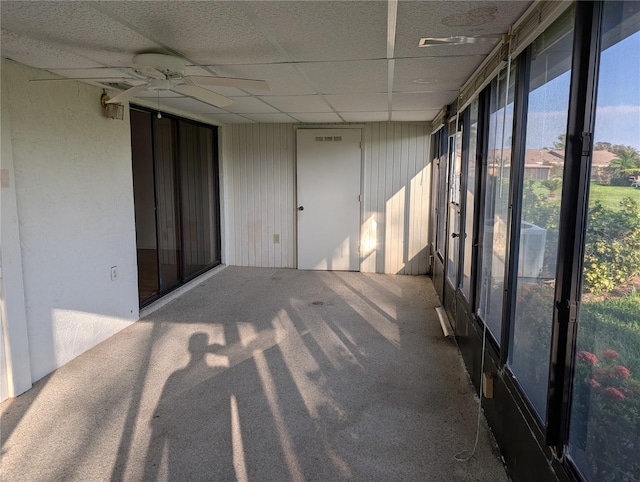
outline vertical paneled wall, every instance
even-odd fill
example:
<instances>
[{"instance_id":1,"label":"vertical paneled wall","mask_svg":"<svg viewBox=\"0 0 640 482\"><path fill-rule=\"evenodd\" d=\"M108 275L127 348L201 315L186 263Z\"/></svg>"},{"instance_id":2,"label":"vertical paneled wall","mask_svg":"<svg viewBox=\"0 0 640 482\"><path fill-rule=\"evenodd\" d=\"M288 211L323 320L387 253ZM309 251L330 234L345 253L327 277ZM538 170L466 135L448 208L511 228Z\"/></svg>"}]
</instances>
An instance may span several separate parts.
<instances>
[{"instance_id":1,"label":"vertical paneled wall","mask_svg":"<svg viewBox=\"0 0 640 482\"><path fill-rule=\"evenodd\" d=\"M428 269L428 249L430 198L430 160L429 156L430 126L422 124L384 123L370 123L364 127L363 218L361 233L361 271L368 272L403 274L426 274Z\"/></svg>"},{"instance_id":2,"label":"vertical paneled wall","mask_svg":"<svg viewBox=\"0 0 640 482\"><path fill-rule=\"evenodd\" d=\"M224 214L224 263L231 265L273 267L296 267L295 202L295 130L292 124L256 124L252 125L227 125L222 128L222 151ZM429 124L371 123L363 126L363 166L361 246L361 271L400 274L425 274L428 269L427 247L429 223L430 195ZM279 237L279 243L274 243L274 235Z\"/></svg>"},{"instance_id":3,"label":"vertical paneled wall","mask_svg":"<svg viewBox=\"0 0 640 482\"><path fill-rule=\"evenodd\" d=\"M295 203L295 183L294 130L292 124L253 124L249 125L228 125L223 127L222 147L223 167L225 227L225 258L223 262L230 265L265 267L295 267L295 238L294 225Z\"/></svg>"}]
</instances>

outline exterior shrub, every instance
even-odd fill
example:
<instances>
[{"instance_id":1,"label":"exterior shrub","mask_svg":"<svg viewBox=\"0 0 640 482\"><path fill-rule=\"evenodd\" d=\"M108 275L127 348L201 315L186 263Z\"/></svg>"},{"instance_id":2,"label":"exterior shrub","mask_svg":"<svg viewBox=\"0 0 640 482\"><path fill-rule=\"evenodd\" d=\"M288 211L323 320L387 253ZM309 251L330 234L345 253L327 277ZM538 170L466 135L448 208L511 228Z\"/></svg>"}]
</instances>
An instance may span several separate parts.
<instances>
[{"instance_id":1,"label":"exterior shrub","mask_svg":"<svg viewBox=\"0 0 640 482\"><path fill-rule=\"evenodd\" d=\"M571 424L571 444L580 451L580 466L588 480L608 481L635 482L640 474L640 380L623 363L621 356L615 350L609 349L597 354L581 350L577 355L577 361Z\"/></svg>"},{"instance_id":2,"label":"exterior shrub","mask_svg":"<svg viewBox=\"0 0 640 482\"><path fill-rule=\"evenodd\" d=\"M636 202L630 198L624 198L620 203L621 209L617 211L606 209L598 201L590 210L585 249L584 289L589 292L598 293L611 291L631 277L640 273L640 211Z\"/></svg>"}]
</instances>

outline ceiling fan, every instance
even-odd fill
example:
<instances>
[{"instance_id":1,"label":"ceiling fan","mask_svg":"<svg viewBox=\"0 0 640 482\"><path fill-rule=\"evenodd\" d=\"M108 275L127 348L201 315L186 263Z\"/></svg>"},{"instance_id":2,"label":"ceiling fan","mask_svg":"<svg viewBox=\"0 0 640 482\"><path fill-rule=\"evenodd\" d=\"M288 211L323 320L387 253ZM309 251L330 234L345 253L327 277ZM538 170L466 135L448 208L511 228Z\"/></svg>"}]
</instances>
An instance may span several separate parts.
<instances>
[{"instance_id":1,"label":"ceiling fan","mask_svg":"<svg viewBox=\"0 0 640 482\"><path fill-rule=\"evenodd\" d=\"M77 80L107 82L118 82L130 80L147 80L144 84L133 86L106 101L106 103L117 103L126 101L140 93L149 90L153 91L170 90L195 99L216 107L222 107L232 104L233 100L202 87L206 85L264 90L270 90L266 81L249 79L196 75L186 75L186 63L182 58L171 55L155 53L142 53L133 57L130 67L141 77L105 78L88 78L34 79L39 81L62 80Z\"/></svg>"}]
</instances>

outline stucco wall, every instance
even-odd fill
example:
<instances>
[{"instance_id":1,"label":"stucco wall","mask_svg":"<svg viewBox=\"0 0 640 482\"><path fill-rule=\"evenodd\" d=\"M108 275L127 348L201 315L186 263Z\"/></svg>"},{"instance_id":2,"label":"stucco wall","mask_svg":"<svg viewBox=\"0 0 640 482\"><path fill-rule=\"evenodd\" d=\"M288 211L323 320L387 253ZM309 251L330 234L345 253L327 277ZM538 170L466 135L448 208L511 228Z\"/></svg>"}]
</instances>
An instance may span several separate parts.
<instances>
[{"instance_id":1,"label":"stucco wall","mask_svg":"<svg viewBox=\"0 0 640 482\"><path fill-rule=\"evenodd\" d=\"M2 108L10 119L10 126L2 125L3 141L7 138L5 127L10 131L22 268L28 344L32 380L37 380L138 319L137 276L129 120L127 111L125 121L105 119L102 115L99 101L101 89L75 82L29 83L40 72L12 62L2 61ZM13 229L2 219L3 259L7 256L4 249L5 229ZM111 266L117 266L118 278L111 281ZM20 319L10 319L2 321L10 327ZM11 298L2 302L11 305Z\"/></svg>"}]
</instances>

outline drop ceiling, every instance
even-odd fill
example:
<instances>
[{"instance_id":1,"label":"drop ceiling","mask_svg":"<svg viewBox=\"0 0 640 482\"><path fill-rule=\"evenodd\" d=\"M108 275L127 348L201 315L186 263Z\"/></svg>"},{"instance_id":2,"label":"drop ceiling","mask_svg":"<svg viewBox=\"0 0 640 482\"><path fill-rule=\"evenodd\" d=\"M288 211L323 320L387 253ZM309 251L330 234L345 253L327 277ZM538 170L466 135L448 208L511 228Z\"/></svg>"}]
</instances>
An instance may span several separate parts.
<instances>
[{"instance_id":1,"label":"drop ceiling","mask_svg":"<svg viewBox=\"0 0 640 482\"><path fill-rule=\"evenodd\" d=\"M88 2L48 1L3 1L1 5L1 52L3 57L46 71L41 76L101 79L108 77L136 76L129 66L133 55L144 52L160 52L184 57L189 75L214 75L267 80L271 91L206 86L210 90L233 99L234 103L223 108L214 107L172 91L144 92L136 97L159 103L160 109L176 109L194 114L216 123L300 123L391 121L431 121L442 107L456 99L459 89L493 48L495 39L504 34L532 3L528 1L223 1L92 1ZM417 46L422 37L451 37L456 36L479 37L486 41L459 45L439 45L422 48ZM140 79L118 84L123 89L140 84ZM114 87L97 80L88 83Z\"/></svg>"}]
</instances>

